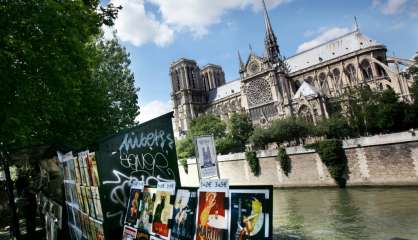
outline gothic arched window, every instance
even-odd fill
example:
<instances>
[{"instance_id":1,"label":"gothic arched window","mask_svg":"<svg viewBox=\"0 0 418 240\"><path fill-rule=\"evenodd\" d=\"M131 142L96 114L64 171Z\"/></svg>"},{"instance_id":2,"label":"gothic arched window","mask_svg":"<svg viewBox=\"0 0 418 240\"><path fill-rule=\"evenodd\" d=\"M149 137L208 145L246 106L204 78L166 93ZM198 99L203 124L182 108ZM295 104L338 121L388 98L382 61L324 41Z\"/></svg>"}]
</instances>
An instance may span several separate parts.
<instances>
[{"instance_id":1,"label":"gothic arched window","mask_svg":"<svg viewBox=\"0 0 418 240\"><path fill-rule=\"evenodd\" d=\"M327 77L325 73L323 72L322 71L319 75L319 83L321 90L322 88L323 93L328 93L329 89L328 88Z\"/></svg>"},{"instance_id":2,"label":"gothic arched window","mask_svg":"<svg viewBox=\"0 0 418 240\"><path fill-rule=\"evenodd\" d=\"M356 70L354 66L352 65L354 64L349 64L346 68L345 72L347 76L350 83L352 83L356 82Z\"/></svg>"},{"instance_id":3,"label":"gothic arched window","mask_svg":"<svg viewBox=\"0 0 418 240\"><path fill-rule=\"evenodd\" d=\"M361 68L364 80L371 80L373 78L373 74L371 66L369 61L365 59L361 63Z\"/></svg>"},{"instance_id":4,"label":"gothic arched window","mask_svg":"<svg viewBox=\"0 0 418 240\"><path fill-rule=\"evenodd\" d=\"M340 71L338 68L334 68L332 71L332 77L334 82L337 87L342 88L341 76Z\"/></svg>"}]
</instances>

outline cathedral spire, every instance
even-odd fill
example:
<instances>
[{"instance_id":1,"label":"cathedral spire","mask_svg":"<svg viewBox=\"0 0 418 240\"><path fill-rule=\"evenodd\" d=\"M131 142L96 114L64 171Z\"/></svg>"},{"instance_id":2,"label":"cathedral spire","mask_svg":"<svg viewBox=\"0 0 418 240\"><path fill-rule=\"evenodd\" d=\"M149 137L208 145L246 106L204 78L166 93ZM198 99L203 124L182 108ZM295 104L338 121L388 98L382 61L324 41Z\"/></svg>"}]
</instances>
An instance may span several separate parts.
<instances>
[{"instance_id":1,"label":"cathedral spire","mask_svg":"<svg viewBox=\"0 0 418 240\"><path fill-rule=\"evenodd\" d=\"M265 0L262 0L264 14L265 32L265 47L268 60L272 62L272 63L276 63L279 62L280 58L281 58L279 48L277 43L277 39L273 31L268 13L266 5Z\"/></svg>"},{"instance_id":2,"label":"cathedral spire","mask_svg":"<svg viewBox=\"0 0 418 240\"><path fill-rule=\"evenodd\" d=\"M241 56L239 50L237 51L239 62L239 72L241 73L243 71L244 67L245 66Z\"/></svg>"}]
</instances>

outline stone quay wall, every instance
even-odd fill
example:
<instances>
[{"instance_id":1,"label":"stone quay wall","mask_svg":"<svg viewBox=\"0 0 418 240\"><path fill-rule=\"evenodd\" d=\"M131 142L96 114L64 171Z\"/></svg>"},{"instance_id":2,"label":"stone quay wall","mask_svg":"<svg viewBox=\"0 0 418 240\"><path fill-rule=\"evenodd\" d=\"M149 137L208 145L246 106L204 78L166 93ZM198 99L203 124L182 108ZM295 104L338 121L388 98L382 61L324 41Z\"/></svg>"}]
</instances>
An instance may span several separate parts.
<instances>
[{"instance_id":1,"label":"stone quay wall","mask_svg":"<svg viewBox=\"0 0 418 240\"><path fill-rule=\"evenodd\" d=\"M344 140L343 145L348 160L349 176L347 186L407 186L418 185L418 131L403 132ZM292 171L287 177L283 172L278 161L276 160L277 150L266 150L257 152L260 164L261 172L259 176L254 176L251 171L245 158L245 153L239 153L224 155L218 155L220 177L229 179L231 185L272 185L276 187L311 187L336 186L327 169L315 151L298 146L286 148L286 151L291 159ZM187 160L188 168L187 175L179 162L179 168L182 186L195 186L199 184L196 159L192 158Z\"/></svg>"}]
</instances>

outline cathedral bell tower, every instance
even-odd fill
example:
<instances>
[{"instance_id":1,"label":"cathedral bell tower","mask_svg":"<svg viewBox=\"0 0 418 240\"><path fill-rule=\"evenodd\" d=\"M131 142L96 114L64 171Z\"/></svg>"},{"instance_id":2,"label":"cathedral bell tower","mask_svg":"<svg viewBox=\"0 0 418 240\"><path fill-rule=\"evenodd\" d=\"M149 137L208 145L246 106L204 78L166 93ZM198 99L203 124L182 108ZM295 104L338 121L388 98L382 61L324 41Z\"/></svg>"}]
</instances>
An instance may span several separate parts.
<instances>
[{"instance_id":1,"label":"cathedral bell tower","mask_svg":"<svg viewBox=\"0 0 418 240\"><path fill-rule=\"evenodd\" d=\"M205 88L204 84L201 80L199 67L194 60L193 60L183 58L171 64L170 70L170 74L172 86L172 91L171 96L174 112L174 132L177 137L182 137L188 132L191 120L197 117L197 115L201 112L202 108L206 102L206 97L204 89Z\"/></svg>"}]
</instances>

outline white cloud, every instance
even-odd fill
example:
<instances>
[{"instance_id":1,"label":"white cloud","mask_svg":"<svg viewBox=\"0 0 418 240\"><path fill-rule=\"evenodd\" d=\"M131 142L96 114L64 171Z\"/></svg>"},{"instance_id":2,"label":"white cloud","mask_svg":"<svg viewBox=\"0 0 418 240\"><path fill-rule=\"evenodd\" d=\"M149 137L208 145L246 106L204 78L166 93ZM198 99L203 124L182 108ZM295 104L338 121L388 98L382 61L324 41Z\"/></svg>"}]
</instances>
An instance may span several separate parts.
<instances>
[{"instance_id":1,"label":"white cloud","mask_svg":"<svg viewBox=\"0 0 418 240\"><path fill-rule=\"evenodd\" d=\"M142 123L169 112L173 109L170 102L164 102L156 100L154 100L140 107L140 114L136 117L135 121L141 123Z\"/></svg>"},{"instance_id":2,"label":"white cloud","mask_svg":"<svg viewBox=\"0 0 418 240\"><path fill-rule=\"evenodd\" d=\"M191 31L196 36L202 36L208 34L208 27L211 25L216 24L221 22L221 18L227 11L237 9L242 9L251 5L255 9L260 9L262 5L260 0L148 0L157 5L164 21L166 23L178 30L184 30ZM290 0L271 0L266 2L270 9Z\"/></svg>"},{"instance_id":3,"label":"white cloud","mask_svg":"<svg viewBox=\"0 0 418 240\"><path fill-rule=\"evenodd\" d=\"M414 18L418 16L418 1L416 0L373 0L372 3L372 7L380 10L382 14L389 15L394 15L401 14L405 13L411 17Z\"/></svg>"},{"instance_id":4,"label":"white cloud","mask_svg":"<svg viewBox=\"0 0 418 240\"><path fill-rule=\"evenodd\" d=\"M297 51L298 53L304 51L321 44L336 38L350 32L350 28L335 27L331 27L333 28L321 28L318 36L311 40L303 43L299 45Z\"/></svg>"},{"instance_id":5,"label":"white cloud","mask_svg":"<svg viewBox=\"0 0 418 240\"><path fill-rule=\"evenodd\" d=\"M149 42L154 43L159 46L165 46L173 41L174 36L174 32L167 24L160 22L152 12L145 10L145 5L144 0L110 0L115 5L124 7L119 12L114 27L117 31L117 35L122 41L129 42L135 46L139 46Z\"/></svg>"},{"instance_id":6,"label":"white cloud","mask_svg":"<svg viewBox=\"0 0 418 240\"><path fill-rule=\"evenodd\" d=\"M221 23L222 17L227 11L251 7L255 10L260 10L262 6L261 0L110 0L116 6L122 6L123 10L120 10L113 29L104 28L105 37L112 37L111 32L116 29L118 38L123 41L128 42L136 46L140 46L147 43L153 43L159 46L165 46L171 43L174 39L176 33L182 31L191 32L194 37L201 37L208 34L208 30L211 25ZM271 9L283 3L291 1L292 0L266 0L267 7ZM146 8L146 3L152 4L158 9L158 13Z\"/></svg>"}]
</instances>

